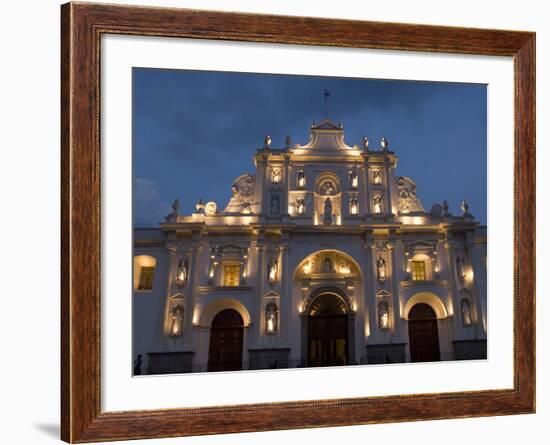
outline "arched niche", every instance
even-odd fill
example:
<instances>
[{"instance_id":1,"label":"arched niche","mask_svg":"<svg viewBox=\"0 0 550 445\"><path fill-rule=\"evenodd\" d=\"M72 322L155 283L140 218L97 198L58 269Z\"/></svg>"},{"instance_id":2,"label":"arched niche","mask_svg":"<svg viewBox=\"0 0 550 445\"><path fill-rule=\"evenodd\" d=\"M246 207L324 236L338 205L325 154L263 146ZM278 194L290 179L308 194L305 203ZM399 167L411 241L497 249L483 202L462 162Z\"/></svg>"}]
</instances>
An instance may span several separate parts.
<instances>
[{"instance_id":1,"label":"arched niche","mask_svg":"<svg viewBox=\"0 0 550 445\"><path fill-rule=\"evenodd\" d=\"M354 280L362 280L361 268L355 259L347 253L338 250L330 249L326 249L313 252L300 261L296 267L293 274L293 280L299 280L311 278L313 276L318 277L324 275L339 275ZM331 263L331 269L329 272L326 267L326 259L329 258Z\"/></svg>"},{"instance_id":2,"label":"arched niche","mask_svg":"<svg viewBox=\"0 0 550 445\"><path fill-rule=\"evenodd\" d=\"M335 174L331 172L325 172L318 175L315 180L314 197L314 223L317 225L340 225L342 221L342 190L339 177ZM325 215L327 207L327 202L330 202L329 206L332 210L330 212L330 223L325 222Z\"/></svg>"},{"instance_id":3,"label":"arched niche","mask_svg":"<svg viewBox=\"0 0 550 445\"><path fill-rule=\"evenodd\" d=\"M421 303L428 304L434 311L438 319L443 319L449 317L445 306L440 298L435 294L431 292L419 292L410 298L405 305L403 313L405 319L409 319L409 314L411 310L416 304Z\"/></svg>"}]
</instances>

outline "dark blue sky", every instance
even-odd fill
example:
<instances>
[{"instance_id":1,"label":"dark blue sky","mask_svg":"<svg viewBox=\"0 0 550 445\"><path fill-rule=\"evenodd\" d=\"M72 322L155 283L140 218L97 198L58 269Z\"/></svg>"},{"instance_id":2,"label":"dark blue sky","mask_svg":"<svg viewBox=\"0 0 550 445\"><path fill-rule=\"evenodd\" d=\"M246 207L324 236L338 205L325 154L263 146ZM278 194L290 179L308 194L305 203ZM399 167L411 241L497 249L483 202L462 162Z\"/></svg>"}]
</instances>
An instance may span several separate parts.
<instances>
[{"instance_id":1,"label":"dark blue sky","mask_svg":"<svg viewBox=\"0 0 550 445\"><path fill-rule=\"evenodd\" d=\"M399 158L397 174L411 177L418 185L417 193L427 211L436 203L447 199L452 213L459 213L460 200L467 199L471 211L480 222L486 223L487 186L486 85L405 81L193 71L133 68L133 114L134 224L139 227L155 226L169 212L171 203L177 196L180 200L182 214L192 213L196 200L215 201L222 210L230 198L233 179L245 172L254 172L252 156L256 149L262 147L264 134L271 134L274 148L283 148L285 135L291 135L293 143L307 143L311 121L324 118L323 92L326 87L330 92L328 115L332 120L343 122L347 145L360 144L364 135L368 136L372 146L378 146L382 136L386 136Z\"/></svg>"}]
</instances>

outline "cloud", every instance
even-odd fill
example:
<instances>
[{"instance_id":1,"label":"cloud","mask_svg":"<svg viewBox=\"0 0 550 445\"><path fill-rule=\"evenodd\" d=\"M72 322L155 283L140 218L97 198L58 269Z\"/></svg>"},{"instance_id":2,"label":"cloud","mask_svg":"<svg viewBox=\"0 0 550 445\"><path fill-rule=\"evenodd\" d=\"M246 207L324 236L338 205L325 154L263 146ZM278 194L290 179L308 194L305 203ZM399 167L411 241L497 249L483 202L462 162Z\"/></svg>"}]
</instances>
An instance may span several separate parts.
<instances>
[{"instance_id":1,"label":"cloud","mask_svg":"<svg viewBox=\"0 0 550 445\"><path fill-rule=\"evenodd\" d=\"M159 222L163 221L164 217L169 211L170 205L163 201L160 194L157 183L153 180L142 177L135 177L134 182L133 195L134 227L141 227L156 226Z\"/></svg>"}]
</instances>

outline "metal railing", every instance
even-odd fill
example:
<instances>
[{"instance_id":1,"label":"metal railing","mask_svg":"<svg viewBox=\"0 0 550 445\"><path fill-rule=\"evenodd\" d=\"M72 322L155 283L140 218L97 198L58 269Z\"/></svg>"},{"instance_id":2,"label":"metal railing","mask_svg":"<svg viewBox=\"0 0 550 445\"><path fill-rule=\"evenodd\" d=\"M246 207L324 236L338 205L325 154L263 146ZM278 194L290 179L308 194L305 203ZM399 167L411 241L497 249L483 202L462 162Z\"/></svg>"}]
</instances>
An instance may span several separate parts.
<instances>
[{"instance_id":1,"label":"metal railing","mask_svg":"<svg viewBox=\"0 0 550 445\"><path fill-rule=\"evenodd\" d=\"M252 370L286 369L319 367L342 366L387 364L408 363L412 362L410 355L404 351L389 351L391 352L370 353L360 357L353 363L341 364L313 364L301 359L271 358L260 358L242 362L232 362L212 364L204 363L188 363L173 361L150 364L147 369L142 369L142 374L150 375L167 374L196 373L225 371ZM453 361L461 358L457 358L454 351L439 353L439 359L416 359L415 362L434 362ZM487 358L485 356L473 357L479 359Z\"/></svg>"}]
</instances>

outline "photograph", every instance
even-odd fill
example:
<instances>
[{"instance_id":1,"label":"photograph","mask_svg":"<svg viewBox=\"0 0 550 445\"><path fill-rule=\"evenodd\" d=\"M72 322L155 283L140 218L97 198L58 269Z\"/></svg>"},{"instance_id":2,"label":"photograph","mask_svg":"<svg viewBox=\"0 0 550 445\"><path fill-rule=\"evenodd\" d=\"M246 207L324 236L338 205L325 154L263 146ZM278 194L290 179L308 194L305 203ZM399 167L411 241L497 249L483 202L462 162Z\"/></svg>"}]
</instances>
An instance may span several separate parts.
<instances>
[{"instance_id":1,"label":"photograph","mask_svg":"<svg viewBox=\"0 0 550 445\"><path fill-rule=\"evenodd\" d=\"M191 70L132 67L132 200L133 246L132 321L132 345L127 345L133 376L284 369L382 365L412 366L416 363L487 359L488 323L487 300L487 85L476 83Z\"/></svg>"}]
</instances>

